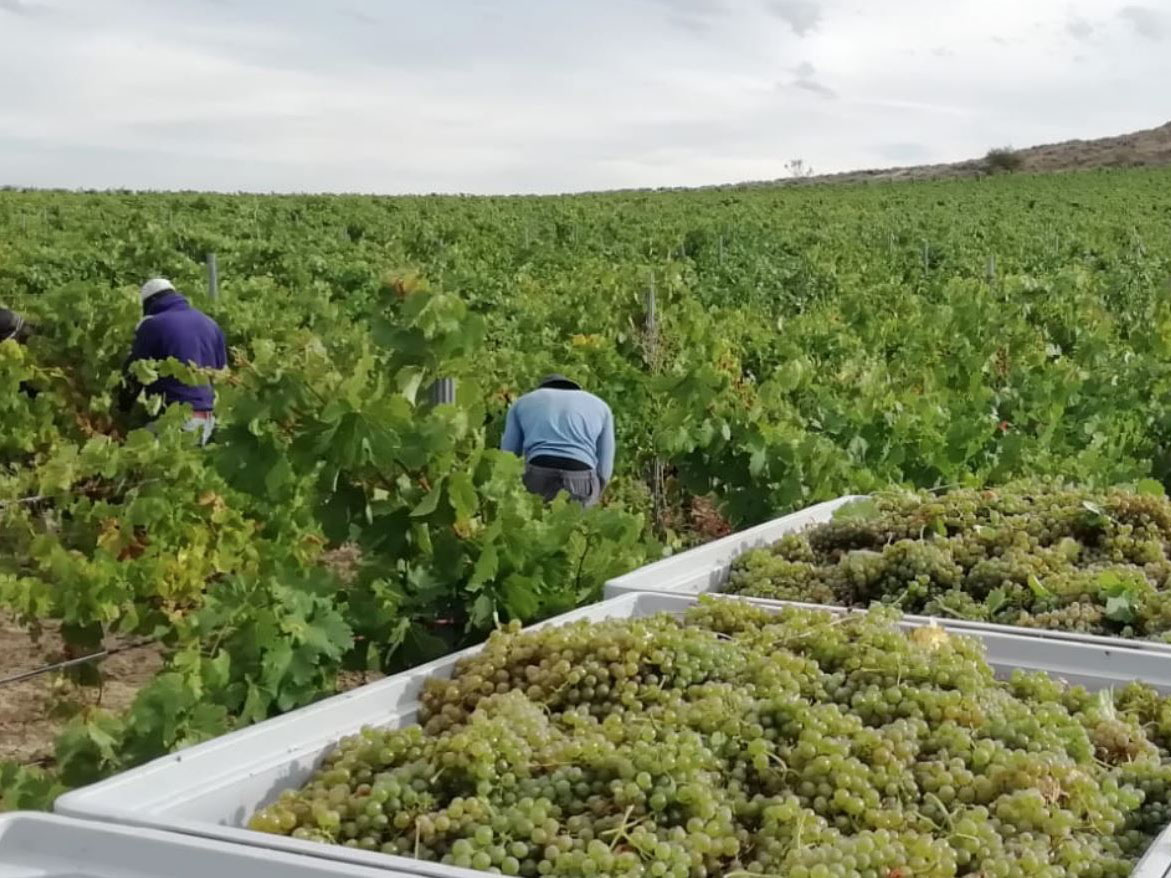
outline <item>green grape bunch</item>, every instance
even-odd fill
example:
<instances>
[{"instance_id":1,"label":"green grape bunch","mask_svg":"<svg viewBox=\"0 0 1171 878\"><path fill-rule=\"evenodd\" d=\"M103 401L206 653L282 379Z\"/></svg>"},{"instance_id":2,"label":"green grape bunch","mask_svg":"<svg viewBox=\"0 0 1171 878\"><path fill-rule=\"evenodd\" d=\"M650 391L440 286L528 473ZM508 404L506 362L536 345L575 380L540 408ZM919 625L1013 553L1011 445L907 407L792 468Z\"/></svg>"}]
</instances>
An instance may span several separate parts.
<instances>
[{"instance_id":1,"label":"green grape bunch","mask_svg":"<svg viewBox=\"0 0 1171 878\"><path fill-rule=\"evenodd\" d=\"M451 678L426 680L413 726L365 729L338 742L303 788L286 791L250 819L254 830L506 875L643 878L783 875L798 878L987 878L1123 878L1171 815L1171 701L1143 684L1095 694L1036 672L997 679L978 642L935 627L901 631L896 610L881 608L845 617L795 607L773 611L741 602L704 598L681 618L670 614L521 631L515 625L495 632L480 652L457 662Z\"/></svg>"},{"instance_id":2,"label":"green grape bunch","mask_svg":"<svg viewBox=\"0 0 1171 878\"><path fill-rule=\"evenodd\" d=\"M1095 492L1055 483L1019 482L1002 488L963 489L944 494L902 492L875 495L859 514L848 507L840 518L785 537L771 547L747 553L734 564L725 591L750 597L862 607L887 603L907 612L1078 633L1171 641L1171 501L1148 485Z\"/></svg>"}]
</instances>

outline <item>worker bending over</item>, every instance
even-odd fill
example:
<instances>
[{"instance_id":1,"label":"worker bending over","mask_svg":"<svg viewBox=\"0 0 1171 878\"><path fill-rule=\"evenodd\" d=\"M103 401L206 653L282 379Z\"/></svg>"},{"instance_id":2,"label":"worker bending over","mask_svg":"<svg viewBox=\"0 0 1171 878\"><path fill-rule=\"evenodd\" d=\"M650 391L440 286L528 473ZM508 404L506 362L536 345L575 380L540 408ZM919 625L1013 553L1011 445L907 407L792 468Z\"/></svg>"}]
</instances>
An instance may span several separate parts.
<instances>
[{"instance_id":1,"label":"worker bending over","mask_svg":"<svg viewBox=\"0 0 1171 878\"><path fill-rule=\"evenodd\" d=\"M214 320L191 306L186 298L179 294L168 279L156 278L143 285L140 291L144 317L137 327L132 349L124 368L124 384L119 406L125 411L130 409L143 388L128 370L135 361L175 359L187 365L212 370L221 370L227 368L227 354L224 334ZM161 397L165 405L190 404L193 415L184 426L186 430L200 434L201 445L208 442L215 427L214 410L215 395L211 385L192 386L172 377L162 377L145 388L147 395Z\"/></svg>"},{"instance_id":2,"label":"worker bending over","mask_svg":"<svg viewBox=\"0 0 1171 878\"><path fill-rule=\"evenodd\" d=\"M614 426L612 412L606 403L564 376L555 374L544 378L536 389L517 400L509 410L501 449L523 457L526 462L524 484L529 491L550 501L562 491L587 508L597 503L612 476L615 450Z\"/></svg>"}]
</instances>

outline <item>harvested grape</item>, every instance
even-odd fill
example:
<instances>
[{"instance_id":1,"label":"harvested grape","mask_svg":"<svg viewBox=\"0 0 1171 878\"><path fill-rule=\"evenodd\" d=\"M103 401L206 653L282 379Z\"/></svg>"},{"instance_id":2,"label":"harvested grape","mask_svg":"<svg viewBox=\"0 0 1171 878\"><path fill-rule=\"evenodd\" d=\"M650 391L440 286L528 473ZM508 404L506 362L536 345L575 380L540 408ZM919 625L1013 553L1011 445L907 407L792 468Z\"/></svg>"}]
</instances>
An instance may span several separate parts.
<instances>
[{"instance_id":1,"label":"harvested grape","mask_svg":"<svg viewBox=\"0 0 1171 878\"><path fill-rule=\"evenodd\" d=\"M788 534L773 546L744 554L733 567L725 591L750 597L863 607L877 603L895 606L904 612L1028 627L1171 642L1171 502L1165 497L1119 490L1092 492L1055 485L1024 483L999 489L961 490L938 496L928 493L883 494L843 510L841 517L798 534Z\"/></svg>"},{"instance_id":2,"label":"harvested grape","mask_svg":"<svg viewBox=\"0 0 1171 878\"><path fill-rule=\"evenodd\" d=\"M1171 813L1171 701L1142 684L1096 694L1033 672L998 681L976 641L933 627L903 633L891 608L842 617L795 607L773 611L735 601L705 598L682 618L666 615L495 633L477 654L459 661L451 678L426 681L415 726L367 730L341 741L303 788L288 791L251 819L253 829L513 875L691 878L740 874L825 878L1125 877Z\"/></svg>"}]
</instances>

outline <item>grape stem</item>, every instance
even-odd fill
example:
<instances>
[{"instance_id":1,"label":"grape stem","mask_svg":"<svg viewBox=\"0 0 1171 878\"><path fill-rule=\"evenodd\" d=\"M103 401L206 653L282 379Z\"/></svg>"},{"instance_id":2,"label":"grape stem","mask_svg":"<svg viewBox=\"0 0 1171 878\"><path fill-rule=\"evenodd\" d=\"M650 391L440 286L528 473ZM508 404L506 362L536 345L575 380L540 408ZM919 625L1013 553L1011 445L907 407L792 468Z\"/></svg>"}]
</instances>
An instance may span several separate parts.
<instances>
[{"instance_id":1,"label":"grape stem","mask_svg":"<svg viewBox=\"0 0 1171 878\"><path fill-rule=\"evenodd\" d=\"M586 561L593 547L595 539L595 534L590 533L587 537L585 547L580 558L577 566L577 570L574 582L574 593L580 593L581 581Z\"/></svg>"},{"instance_id":2,"label":"grape stem","mask_svg":"<svg viewBox=\"0 0 1171 878\"><path fill-rule=\"evenodd\" d=\"M601 834L613 834L614 838L609 846L612 852L620 841L630 841L627 831L627 825L634 808L633 804L627 808L620 824L612 829L604 832Z\"/></svg>"},{"instance_id":3,"label":"grape stem","mask_svg":"<svg viewBox=\"0 0 1171 878\"><path fill-rule=\"evenodd\" d=\"M768 759L775 762L782 770L782 776L786 774L796 774L779 755L774 752L770 752L766 755Z\"/></svg>"},{"instance_id":4,"label":"grape stem","mask_svg":"<svg viewBox=\"0 0 1171 878\"><path fill-rule=\"evenodd\" d=\"M953 832L955 831L954 823L952 815L941 800L935 793L927 792L923 797L925 801L930 800L934 802L943 814L946 820L949 829Z\"/></svg>"}]
</instances>

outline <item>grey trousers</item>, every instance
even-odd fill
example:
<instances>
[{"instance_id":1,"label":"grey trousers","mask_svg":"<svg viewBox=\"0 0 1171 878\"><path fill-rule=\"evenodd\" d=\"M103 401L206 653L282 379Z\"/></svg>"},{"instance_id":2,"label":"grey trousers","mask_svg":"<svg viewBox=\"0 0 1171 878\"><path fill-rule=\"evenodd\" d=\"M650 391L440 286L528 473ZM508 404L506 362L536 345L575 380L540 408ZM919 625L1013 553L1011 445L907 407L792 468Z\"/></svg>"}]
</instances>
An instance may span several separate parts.
<instances>
[{"instance_id":1,"label":"grey trousers","mask_svg":"<svg viewBox=\"0 0 1171 878\"><path fill-rule=\"evenodd\" d=\"M216 421L214 417L204 419L192 418L187 421L184 426L185 431L200 434L200 446L206 446L210 440L216 426Z\"/></svg>"},{"instance_id":2,"label":"grey trousers","mask_svg":"<svg viewBox=\"0 0 1171 878\"><path fill-rule=\"evenodd\" d=\"M568 493L572 499L588 508L597 504L601 498L602 486L597 474L594 470L576 471L556 469L526 464L523 480L525 487L532 493L542 497L545 501L551 501L562 491Z\"/></svg>"}]
</instances>

